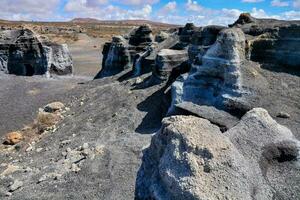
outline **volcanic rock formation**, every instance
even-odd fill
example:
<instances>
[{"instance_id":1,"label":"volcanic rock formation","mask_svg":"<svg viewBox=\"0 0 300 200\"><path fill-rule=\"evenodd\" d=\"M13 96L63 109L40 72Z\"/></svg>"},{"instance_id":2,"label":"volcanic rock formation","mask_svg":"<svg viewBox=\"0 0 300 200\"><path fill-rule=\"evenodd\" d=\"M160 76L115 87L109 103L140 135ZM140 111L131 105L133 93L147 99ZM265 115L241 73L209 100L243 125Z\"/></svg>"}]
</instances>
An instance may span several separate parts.
<instances>
[{"instance_id":1,"label":"volcanic rock formation","mask_svg":"<svg viewBox=\"0 0 300 200\"><path fill-rule=\"evenodd\" d=\"M11 74L27 76L48 74L46 73L61 75L72 74L73 68L72 58L66 45L60 45L45 41L40 40L31 30L27 29L22 29L18 30L5 30L0 32L0 72Z\"/></svg>"},{"instance_id":2,"label":"volcanic rock formation","mask_svg":"<svg viewBox=\"0 0 300 200\"><path fill-rule=\"evenodd\" d=\"M138 174L136 192L137 199L247 199L298 199L300 190L296 183L300 177L298 173L300 143L294 137L290 130L276 123L264 109L257 108L247 113L235 127L222 134L217 126L204 119L188 116L176 116L164 119L162 128L153 138L150 148L144 153L143 164Z\"/></svg>"},{"instance_id":3,"label":"volcanic rock formation","mask_svg":"<svg viewBox=\"0 0 300 200\"><path fill-rule=\"evenodd\" d=\"M294 68L298 69L300 65L300 55L299 48L300 43L299 39L300 37L299 33L300 29L300 21L285 21L269 19L256 19L252 17L248 14L244 14L231 26L241 28L248 37L247 37L249 48L248 53L251 60L274 65L280 68Z\"/></svg>"}]
</instances>

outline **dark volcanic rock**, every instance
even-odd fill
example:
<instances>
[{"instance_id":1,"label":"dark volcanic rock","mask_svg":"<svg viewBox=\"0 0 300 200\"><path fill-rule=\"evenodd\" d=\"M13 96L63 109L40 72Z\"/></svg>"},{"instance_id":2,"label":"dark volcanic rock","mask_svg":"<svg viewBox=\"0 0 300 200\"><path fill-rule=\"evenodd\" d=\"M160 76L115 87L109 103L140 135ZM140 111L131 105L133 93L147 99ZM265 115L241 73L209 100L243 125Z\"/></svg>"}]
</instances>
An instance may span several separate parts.
<instances>
[{"instance_id":1,"label":"dark volcanic rock","mask_svg":"<svg viewBox=\"0 0 300 200\"><path fill-rule=\"evenodd\" d=\"M130 67L131 60L131 56L129 52L129 46L127 41L121 36L117 36L113 38L111 43L107 43L104 45L103 52L102 70L96 75L95 79L113 75L117 74L126 69Z\"/></svg>"},{"instance_id":2,"label":"dark volcanic rock","mask_svg":"<svg viewBox=\"0 0 300 200\"><path fill-rule=\"evenodd\" d=\"M171 74L173 70L183 71L187 72L189 69L187 65L188 58L188 54L186 50L178 50L164 49L160 51L159 51L157 55L156 60L155 70L153 73L153 75L162 80L168 80L168 79Z\"/></svg>"},{"instance_id":3,"label":"dark volcanic rock","mask_svg":"<svg viewBox=\"0 0 300 200\"><path fill-rule=\"evenodd\" d=\"M261 63L268 63L274 65L278 68L278 67L283 68L289 67L294 68L299 68L300 64L300 52L299 48L300 42L300 21L286 21L270 19L256 19L248 15L242 14L240 17L232 26L241 28L245 33L249 35L255 37L247 37L249 48L249 56L251 60L257 61Z\"/></svg>"},{"instance_id":4,"label":"dark volcanic rock","mask_svg":"<svg viewBox=\"0 0 300 200\"><path fill-rule=\"evenodd\" d=\"M194 32L191 39L191 43L188 50L189 56L189 61L192 65L194 63L201 64L202 60L202 57L210 47L210 46L214 44L220 31L226 27L220 26L205 26L207 27L200 28L200 30Z\"/></svg>"},{"instance_id":5,"label":"dark volcanic rock","mask_svg":"<svg viewBox=\"0 0 300 200\"><path fill-rule=\"evenodd\" d=\"M143 25L138 28L130 35L129 44L134 46L138 46L142 45L143 46L151 44L153 41L152 30L150 26L151 25Z\"/></svg>"},{"instance_id":6,"label":"dark volcanic rock","mask_svg":"<svg viewBox=\"0 0 300 200\"><path fill-rule=\"evenodd\" d=\"M66 45L60 45L42 41L31 31L27 29L22 29L18 30L11 30L1 31L0 36L0 71L3 71L5 73L28 76L37 75L42 75L47 73L61 75L72 74L73 68L72 58Z\"/></svg>"}]
</instances>

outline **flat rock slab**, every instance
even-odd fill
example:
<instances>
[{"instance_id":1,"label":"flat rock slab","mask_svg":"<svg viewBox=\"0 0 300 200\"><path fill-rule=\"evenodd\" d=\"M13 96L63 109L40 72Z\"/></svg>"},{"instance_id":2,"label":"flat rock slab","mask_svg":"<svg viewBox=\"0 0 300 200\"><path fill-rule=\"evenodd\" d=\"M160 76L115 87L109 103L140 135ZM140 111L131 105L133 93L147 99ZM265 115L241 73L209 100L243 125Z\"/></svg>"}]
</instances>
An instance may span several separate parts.
<instances>
[{"instance_id":1,"label":"flat rock slab","mask_svg":"<svg viewBox=\"0 0 300 200\"><path fill-rule=\"evenodd\" d=\"M239 121L240 120L236 117L224 111L218 109L212 106L208 106L202 105L202 106L195 104L191 102L183 102L176 105L175 106L176 108L181 109L199 117L202 118L209 120L212 123L222 127L226 129L229 129L236 125Z\"/></svg>"}]
</instances>

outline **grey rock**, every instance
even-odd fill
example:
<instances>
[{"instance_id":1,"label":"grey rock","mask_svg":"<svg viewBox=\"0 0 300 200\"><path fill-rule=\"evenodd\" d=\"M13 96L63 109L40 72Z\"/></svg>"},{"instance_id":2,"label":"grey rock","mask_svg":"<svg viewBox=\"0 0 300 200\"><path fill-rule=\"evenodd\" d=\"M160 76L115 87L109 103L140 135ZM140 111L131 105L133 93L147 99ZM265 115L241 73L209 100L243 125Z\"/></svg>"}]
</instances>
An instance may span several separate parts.
<instances>
[{"instance_id":1,"label":"grey rock","mask_svg":"<svg viewBox=\"0 0 300 200\"><path fill-rule=\"evenodd\" d=\"M164 41L170 36L167 32L161 31L156 35L155 36L155 42L156 42L160 43Z\"/></svg>"},{"instance_id":2,"label":"grey rock","mask_svg":"<svg viewBox=\"0 0 300 200\"><path fill-rule=\"evenodd\" d=\"M249 50L248 48L249 58L252 60L263 63L271 64L273 69L275 69L286 72L287 68L299 69L300 63L300 53L299 49L300 41L300 21L287 21L271 19L257 19L253 17L248 14L241 14L240 18L231 26L241 28L245 33L249 35L248 40Z\"/></svg>"},{"instance_id":3,"label":"grey rock","mask_svg":"<svg viewBox=\"0 0 300 200\"><path fill-rule=\"evenodd\" d=\"M103 49L103 63L101 71L96 75L95 79L96 79L117 74L130 67L131 60L131 56L129 52L128 40L127 42L124 37L120 36L114 36L111 43L106 43Z\"/></svg>"},{"instance_id":4,"label":"grey rock","mask_svg":"<svg viewBox=\"0 0 300 200\"><path fill-rule=\"evenodd\" d=\"M142 165L138 174L136 189L136 193L137 199L236 199L252 199L251 194L251 183L247 181L250 178L248 172L247 162L238 151L226 136L222 135L217 126L212 125L209 121L191 116L174 116L163 121L162 129L153 138L150 148L145 152Z\"/></svg>"},{"instance_id":5,"label":"grey rock","mask_svg":"<svg viewBox=\"0 0 300 200\"><path fill-rule=\"evenodd\" d=\"M0 71L10 74L29 76L35 75L54 74L61 75L72 74L73 68L72 58L68 49L66 45L60 45L46 41L41 40L38 36L28 29L20 29L18 30L6 30L0 32Z\"/></svg>"},{"instance_id":6,"label":"grey rock","mask_svg":"<svg viewBox=\"0 0 300 200\"><path fill-rule=\"evenodd\" d=\"M243 83L241 77L241 66L245 58L245 37L243 32L239 29L225 29L221 31L215 44L211 46L202 59L202 65L194 66L195 72L190 74L184 83L183 90L183 100L192 102L198 104L202 104L214 106L221 108L229 109L233 107L237 107L241 104L243 105L242 95L246 93L243 89Z\"/></svg>"},{"instance_id":7,"label":"grey rock","mask_svg":"<svg viewBox=\"0 0 300 200\"><path fill-rule=\"evenodd\" d=\"M131 33L129 41L129 44L135 46L140 46L140 45L144 46L152 43L154 40L152 33L152 31L151 26L146 24L146 25L141 26L139 27Z\"/></svg>"},{"instance_id":8,"label":"grey rock","mask_svg":"<svg viewBox=\"0 0 300 200\"><path fill-rule=\"evenodd\" d=\"M9 192L13 192L19 189L23 186L23 182L18 180L16 180L10 185L9 190Z\"/></svg>"},{"instance_id":9,"label":"grey rock","mask_svg":"<svg viewBox=\"0 0 300 200\"><path fill-rule=\"evenodd\" d=\"M176 108L191 114L208 120L212 123L218 126L223 130L221 131L227 130L233 127L239 122L238 118L224 111L218 109L212 106L208 106L202 105L202 106L188 102L183 102L175 105Z\"/></svg>"},{"instance_id":10,"label":"grey rock","mask_svg":"<svg viewBox=\"0 0 300 200\"><path fill-rule=\"evenodd\" d=\"M273 190L273 199L299 199L300 189L297 183L300 179L299 170L299 155L300 143L289 129L277 123L268 113L265 109L259 108L255 108L247 113L236 126L224 134L229 137L232 142L239 151L249 162L249 168L252 169L253 177L257 182L260 178L262 183L256 186L254 196L257 199L266 199L259 195L265 192L261 184L268 185Z\"/></svg>"},{"instance_id":11,"label":"grey rock","mask_svg":"<svg viewBox=\"0 0 300 200\"><path fill-rule=\"evenodd\" d=\"M217 126L213 125L207 120L190 116L175 116L164 119L162 128L152 139L150 147L144 152L143 163L138 174L136 186L136 199L143 199L264 199L298 199L300 189L297 183L300 179L299 172L299 142L295 138L290 130L274 121L265 109L255 108L246 114L237 125L222 134Z\"/></svg>"},{"instance_id":12,"label":"grey rock","mask_svg":"<svg viewBox=\"0 0 300 200\"><path fill-rule=\"evenodd\" d=\"M176 50L166 49L162 49L162 50L158 52L156 60L156 67L153 73L153 75L162 80L167 80L171 74L174 69L178 68L182 68L186 67L188 59L188 54L186 50ZM179 71L182 69L176 69Z\"/></svg>"},{"instance_id":13,"label":"grey rock","mask_svg":"<svg viewBox=\"0 0 300 200\"><path fill-rule=\"evenodd\" d=\"M289 113L284 112L280 112L277 116L277 117L282 118L283 118L287 119L291 117Z\"/></svg>"}]
</instances>

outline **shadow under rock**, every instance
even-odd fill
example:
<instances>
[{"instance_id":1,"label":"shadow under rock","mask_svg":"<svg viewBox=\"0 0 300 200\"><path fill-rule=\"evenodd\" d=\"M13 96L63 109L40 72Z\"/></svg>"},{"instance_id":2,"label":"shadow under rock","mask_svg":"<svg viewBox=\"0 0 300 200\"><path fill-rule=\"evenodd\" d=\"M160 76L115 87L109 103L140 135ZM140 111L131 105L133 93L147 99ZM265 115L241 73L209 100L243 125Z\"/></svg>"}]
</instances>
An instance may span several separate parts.
<instances>
[{"instance_id":1,"label":"shadow under rock","mask_svg":"<svg viewBox=\"0 0 300 200\"><path fill-rule=\"evenodd\" d=\"M170 91L166 92L166 87L164 87L155 92L141 103L137 105L137 108L141 111L147 112L146 116L142 119L142 121L135 131L138 133L143 134L150 134L154 133L160 129L162 119L165 117L171 102L171 96Z\"/></svg>"}]
</instances>

